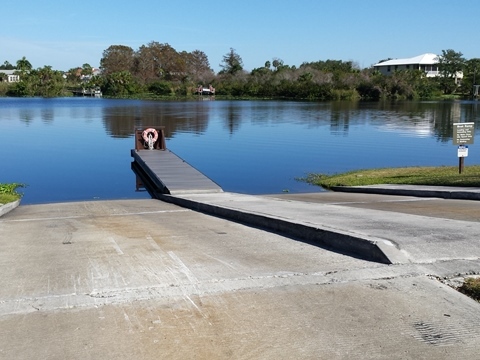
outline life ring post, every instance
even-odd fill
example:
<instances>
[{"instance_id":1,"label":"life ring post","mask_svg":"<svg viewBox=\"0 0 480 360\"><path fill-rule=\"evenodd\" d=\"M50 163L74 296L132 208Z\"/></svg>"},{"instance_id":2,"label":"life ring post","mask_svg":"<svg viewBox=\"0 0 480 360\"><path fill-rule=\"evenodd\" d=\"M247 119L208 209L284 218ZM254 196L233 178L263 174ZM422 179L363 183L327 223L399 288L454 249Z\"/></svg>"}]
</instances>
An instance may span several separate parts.
<instances>
[{"instance_id":1,"label":"life ring post","mask_svg":"<svg viewBox=\"0 0 480 360\"><path fill-rule=\"evenodd\" d=\"M135 150L143 150L147 149L158 150L166 150L166 146L164 126L148 126L141 128L135 128Z\"/></svg>"}]
</instances>

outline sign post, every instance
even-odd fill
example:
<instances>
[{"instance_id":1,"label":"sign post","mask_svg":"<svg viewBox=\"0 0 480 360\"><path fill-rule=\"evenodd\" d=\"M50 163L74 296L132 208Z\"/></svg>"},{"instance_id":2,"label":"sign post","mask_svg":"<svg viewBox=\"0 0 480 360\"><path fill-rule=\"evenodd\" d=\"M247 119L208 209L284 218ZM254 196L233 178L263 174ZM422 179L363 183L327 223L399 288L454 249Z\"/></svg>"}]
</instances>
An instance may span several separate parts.
<instances>
[{"instance_id":1,"label":"sign post","mask_svg":"<svg viewBox=\"0 0 480 360\"><path fill-rule=\"evenodd\" d=\"M453 144L458 146L459 170L459 174L463 173L464 167L464 158L468 156L468 144L474 144L474 125L473 121L468 123L453 123Z\"/></svg>"},{"instance_id":2,"label":"sign post","mask_svg":"<svg viewBox=\"0 0 480 360\"><path fill-rule=\"evenodd\" d=\"M458 149L457 152L459 160L459 174L461 174L463 172L464 168L464 158L468 156L468 145L458 145Z\"/></svg>"}]
</instances>

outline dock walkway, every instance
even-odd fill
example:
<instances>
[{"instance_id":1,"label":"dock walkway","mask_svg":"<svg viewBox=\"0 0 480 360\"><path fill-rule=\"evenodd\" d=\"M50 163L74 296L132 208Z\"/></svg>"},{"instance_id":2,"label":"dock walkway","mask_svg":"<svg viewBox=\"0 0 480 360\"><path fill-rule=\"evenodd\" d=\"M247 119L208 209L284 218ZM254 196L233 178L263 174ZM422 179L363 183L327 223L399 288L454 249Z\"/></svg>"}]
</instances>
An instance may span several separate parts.
<instances>
[{"instance_id":1,"label":"dock walkway","mask_svg":"<svg viewBox=\"0 0 480 360\"><path fill-rule=\"evenodd\" d=\"M142 184L150 193L152 197L158 199L161 195L168 194L173 195L190 194L218 193L223 192L221 187L184 160L169 150L167 149L165 131L163 126L153 126L149 127L135 129L135 147L131 152L131 156L135 159L131 167L141 180Z\"/></svg>"},{"instance_id":2,"label":"dock walkway","mask_svg":"<svg viewBox=\"0 0 480 360\"><path fill-rule=\"evenodd\" d=\"M139 167L135 170L142 170L144 176L143 181L148 181L150 185L154 197L158 197L154 194L169 194L174 195L178 194L203 193L216 193L223 192L221 187L192 166L172 152L168 150L132 150L132 155Z\"/></svg>"}]
</instances>

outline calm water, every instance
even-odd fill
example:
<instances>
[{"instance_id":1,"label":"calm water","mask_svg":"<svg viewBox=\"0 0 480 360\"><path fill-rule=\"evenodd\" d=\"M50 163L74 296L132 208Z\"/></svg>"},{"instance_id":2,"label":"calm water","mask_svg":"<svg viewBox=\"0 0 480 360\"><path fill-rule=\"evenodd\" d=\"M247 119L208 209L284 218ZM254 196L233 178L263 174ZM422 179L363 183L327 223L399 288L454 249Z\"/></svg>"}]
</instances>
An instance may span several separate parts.
<instances>
[{"instance_id":1,"label":"calm water","mask_svg":"<svg viewBox=\"0 0 480 360\"><path fill-rule=\"evenodd\" d=\"M262 101L211 101L165 102L79 98L39 99L22 99L0 98L0 182L19 182L29 185L24 190L23 204L102 199L149 198L148 192L136 191L135 176L130 167L130 150L134 147L133 128L140 126L166 126L167 147L215 181L226 191L255 194L322 191L295 179L310 173L334 173L357 169L395 166L458 165L457 147L452 144L452 124L458 122L476 122L479 129L480 113L478 102L352 103L335 102L327 103ZM475 144L469 146L469 155L465 161L467 173L470 164L480 164L480 152Z\"/></svg>"}]
</instances>

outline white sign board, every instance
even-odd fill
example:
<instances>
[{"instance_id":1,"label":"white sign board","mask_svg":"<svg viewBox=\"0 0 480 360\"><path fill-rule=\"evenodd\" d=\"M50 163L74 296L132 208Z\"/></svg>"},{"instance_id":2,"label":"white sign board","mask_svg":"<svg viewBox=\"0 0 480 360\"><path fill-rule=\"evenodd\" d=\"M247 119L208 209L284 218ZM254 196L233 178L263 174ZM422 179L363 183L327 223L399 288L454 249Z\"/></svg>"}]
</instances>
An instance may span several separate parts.
<instances>
[{"instance_id":1,"label":"white sign board","mask_svg":"<svg viewBox=\"0 0 480 360\"><path fill-rule=\"evenodd\" d=\"M458 157L467 157L468 155L468 146L466 145L459 145L458 148Z\"/></svg>"}]
</instances>

